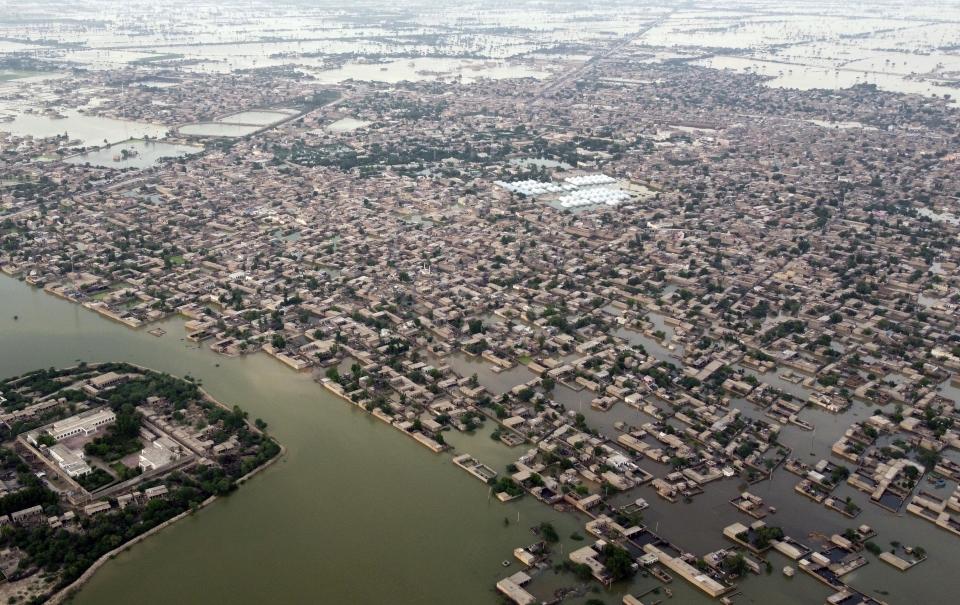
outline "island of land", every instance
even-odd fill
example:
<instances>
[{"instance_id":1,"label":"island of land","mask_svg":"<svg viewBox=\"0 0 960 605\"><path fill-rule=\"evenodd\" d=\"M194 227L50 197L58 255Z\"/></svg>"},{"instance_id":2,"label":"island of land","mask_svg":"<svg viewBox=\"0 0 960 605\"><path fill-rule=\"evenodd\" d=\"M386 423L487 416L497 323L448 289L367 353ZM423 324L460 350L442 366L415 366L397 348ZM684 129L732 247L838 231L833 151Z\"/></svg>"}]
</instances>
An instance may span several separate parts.
<instances>
[{"instance_id":1,"label":"island of land","mask_svg":"<svg viewBox=\"0 0 960 605\"><path fill-rule=\"evenodd\" d=\"M0 449L0 574L0 598L9 603L63 603L106 559L229 492L280 456L282 447L262 431L267 427L261 419L252 424L241 409L228 407L210 397L191 378L182 379L125 363L80 364L72 368L38 370L0 381L0 428L4 441Z\"/></svg>"}]
</instances>

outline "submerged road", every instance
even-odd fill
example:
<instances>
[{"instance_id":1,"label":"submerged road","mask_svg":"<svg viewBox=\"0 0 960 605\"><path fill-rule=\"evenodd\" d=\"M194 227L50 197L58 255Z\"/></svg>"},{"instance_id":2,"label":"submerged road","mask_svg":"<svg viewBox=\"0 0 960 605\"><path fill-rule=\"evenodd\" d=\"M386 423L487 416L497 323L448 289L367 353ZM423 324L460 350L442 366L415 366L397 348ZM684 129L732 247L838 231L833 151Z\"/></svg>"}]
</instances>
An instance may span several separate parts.
<instances>
[{"instance_id":1,"label":"submerged road","mask_svg":"<svg viewBox=\"0 0 960 605\"><path fill-rule=\"evenodd\" d=\"M603 60L608 58L625 48L654 28L658 26L670 18L677 11L675 10L651 22L636 32L625 37L604 51L593 56L586 61L547 83L533 99L540 102L547 96L563 87L572 81L577 80L580 76Z\"/></svg>"}]
</instances>

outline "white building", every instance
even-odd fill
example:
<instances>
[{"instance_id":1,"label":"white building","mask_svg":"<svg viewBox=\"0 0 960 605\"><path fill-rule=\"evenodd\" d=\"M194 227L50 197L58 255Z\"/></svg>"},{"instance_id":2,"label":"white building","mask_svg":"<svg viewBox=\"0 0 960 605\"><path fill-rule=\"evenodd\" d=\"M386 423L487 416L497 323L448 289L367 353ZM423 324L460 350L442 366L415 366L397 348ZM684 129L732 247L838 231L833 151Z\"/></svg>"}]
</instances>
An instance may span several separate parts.
<instances>
[{"instance_id":1,"label":"white building","mask_svg":"<svg viewBox=\"0 0 960 605\"><path fill-rule=\"evenodd\" d=\"M179 444L167 437L161 437L148 446L141 450L139 457L139 466L144 472L154 470L165 466L181 457L181 448Z\"/></svg>"},{"instance_id":2,"label":"white building","mask_svg":"<svg viewBox=\"0 0 960 605\"><path fill-rule=\"evenodd\" d=\"M52 458L57 462L58 466L66 472L72 479L89 473L93 470L86 461L82 450L73 450L62 444L56 444L49 448L49 452Z\"/></svg>"},{"instance_id":3,"label":"white building","mask_svg":"<svg viewBox=\"0 0 960 605\"><path fill-rule=\"evenodd\" d=\"M95 396L99 394L101 390L114 386L123 382L127 379L128 375L119 374L112 372L108 372L99 376L89 379L82 389L89 395Z\"/></svg>"},{"instance_id":4,"label":"white building","mask_svg":"<svg viewBox=\"0 0 960 605\"><path fill-rule=\"evenodd\" d=\"M112 410L106 408L77 415L55 423L48 429L49 434L57 441L80 435L87 436L97 432L102 427L112 423L116 420L116 416Z\"/></svg>"}]
</instances>

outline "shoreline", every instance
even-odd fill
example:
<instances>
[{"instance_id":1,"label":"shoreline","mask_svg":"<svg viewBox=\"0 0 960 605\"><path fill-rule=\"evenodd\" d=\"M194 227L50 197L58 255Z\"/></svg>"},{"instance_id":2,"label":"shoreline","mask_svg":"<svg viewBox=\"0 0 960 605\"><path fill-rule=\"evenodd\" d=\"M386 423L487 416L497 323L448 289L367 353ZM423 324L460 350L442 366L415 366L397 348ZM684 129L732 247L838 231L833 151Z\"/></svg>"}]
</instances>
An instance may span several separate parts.
<instances>
[{"instance_id":1,"label":"shoreline","mask_svg":"<svg viewBox=\"0 0 960 605\"><path fill-rule=\"evenodd\" d=\"M217 499L217 496L210 496L195 509L185 511L110 551L99 558L73 582L52 595L45 602L49 604L59 605L66 602L77 594L84 584L90 581L96 572L107 562L122 552L134 546L140 542L207 506Z\"/></svg>"},{"instance_id":2,"label":"shoreline","mask_svg":"<svg viewBox=\"0 0 960 605\"><path fill-rule=\"evenodd\" d=\"M69 602L95 574L103 565L123 552L132 548L141 542L191 515L200 511L212 504L221 496L211 495L196 507L187 510L165 521L102 555L73 582L50 595L44 602L56 605ZM286 456L287 449L284 445L255 426L256 425L245 418L249 430L274 441L279 447L279 452L261 465L235 480L235 486L239 487ZM215 405L229 411L234 410L211 395L199 385L196 385L202 398ZM159 374L164 373L141 365L129 362L117 362L126 364L144 372ZM91 368L95 368L105 362L87 364ZM72 366L67 369L80 367Z\"/></svg>"},{"instance_id":3,"label":"shoreline","mask_svg":"<svg viewBox=\"0 0 960 605\"><path fill-rule=\"evenodd\" d=\"M185 511L110 551L99 558L73 582L52 595L45 603L57 605L67 602L79 593L83 586L90 581L98 570L108 562L120 554L132 548L141 542L191 515L199 512L212 504L221 497L213 495L203 501L197 508ZM236 485L240 486L262 471L268 468L286 455L286 448L280 444L280 452L270 460L236 480Z\"/></svg>"}]
</instances>

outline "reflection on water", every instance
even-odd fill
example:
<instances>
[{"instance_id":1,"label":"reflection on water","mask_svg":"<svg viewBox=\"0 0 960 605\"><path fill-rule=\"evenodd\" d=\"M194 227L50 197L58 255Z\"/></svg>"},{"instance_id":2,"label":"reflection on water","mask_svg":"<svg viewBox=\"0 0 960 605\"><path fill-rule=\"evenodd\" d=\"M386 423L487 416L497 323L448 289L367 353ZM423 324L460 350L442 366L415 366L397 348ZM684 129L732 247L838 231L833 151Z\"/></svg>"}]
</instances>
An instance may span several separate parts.
<instances>
[{"instance_id":1,"label":"reflection on water","mask_svg":"<svg viewBox=\"0 0 960 605\"><path fill-rule=\"evenodd\" d=\"M345 117L335 121L328 125L327 125L326 129L332 132L348 132L362 128L370 124L369 122L349 117Z\"/></svg>"},{"instance_id":2,"label":"reflection on water","mask_svg":"<svg viewBox=\"0 0 960 605\"><path fill-rule=\"evenodd\" d=\"M164 137L168 130L166 126L85 115L70 110L63 118L56 118L35 114L18 114L12 122L0 123L0 131L22 136L32 136L36 138L53 137L66 134L70 140L78 140L84 145L97 145L104 142L111 143L148 136L155 138Z\"/></svg>"},{"instance_id":3,"label":"reflection on water","mask_svg":"<svg viewBox=\"0 0 960 605\"><path fill-rule=\"evenodd\" d=\"M496 371L493 365L479 357L473 357L461 352L456 352L442 358L440 362L448 365L461 375L467 377L476 374L480 384L494 395L502 395L518 385L535 379L536 375L524 366L518 365L504 371Z\"/></svg>"},{"instance_id":4,"label":"reflection on water","mask_svg":"<svg viewBox=\"0 0 960 605\"><path fill-rule=\"evenodd\" d=\"M98 150L90 151L63 160L73 164L89 164L101 167L122 169L127 168L145 168L153 165L165 158L181 157L201 152L203 148L199 147L136 139L112 145Z\"/></svg>"},{"instance_id":5,"label":"reflection on water","mask_svg":"<svg viewBox=\"0 0 960 605\"><path fill-rule=\"evenodd\" d=\"M181 126L177 131L181 134L191 136L199 136L226 137L231 138L244 136L255 133L263 127L259 126L220 123L209 122Z\"/></svg>"},{"instance_id":6,"label":"reflection on water","mask_svg":"<svg viewBox=\"0 0 960 605\"><path fill-rule=\"evenodd\" d=\"M817 89L842 89L861 84L872 84L883 90L932 96L951 95L955 98L960 95L960 88L939 85L932 81L912 79L898 74L873 72L798 64L775 61L766 61L742 57L716 56L694 62L694 64L717 69L727 69L773 77L765 85L773 87L804 90Z\"/></svg>"},{"instance_id":7,"label":"reflection on water","mask_svg":"<svg viewBox=\"0 0 960 605\"><path fill-rule=\"evenodd\" d=\"M245 111L218 118L215 122L222 123L263 126L268 126L281 121L299 113L294 110L265 110L261 111Z\"/></svg>"},{"instance_id":8,"label":"reflection on water","mask_svg":"<svg viewBox=\"0 0 960 605\"><path fill-rule=\"evenodd\" d=\"M539 79L548 76L547 72L523 65L514 65L502 62L436 58L419 58L411 60L404 59L381 63L365 63L351 62L337 69L312 72L320 83L328 84L339 83L348 80L366 80L393 83L404 81L415 81L457 77L464 82L473 82L480 78L498 79L521 78L530 77Z\"/></svg>"}]
</instances>

